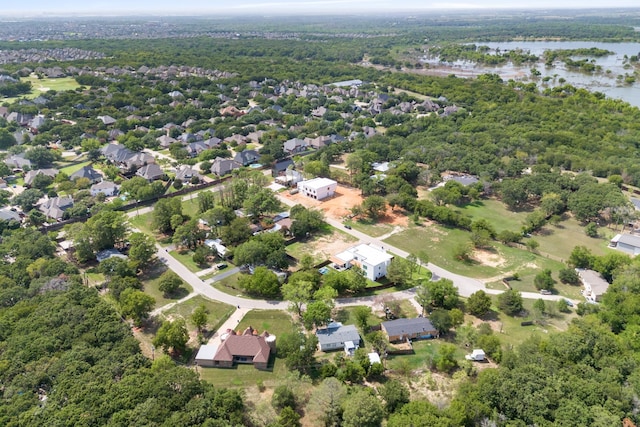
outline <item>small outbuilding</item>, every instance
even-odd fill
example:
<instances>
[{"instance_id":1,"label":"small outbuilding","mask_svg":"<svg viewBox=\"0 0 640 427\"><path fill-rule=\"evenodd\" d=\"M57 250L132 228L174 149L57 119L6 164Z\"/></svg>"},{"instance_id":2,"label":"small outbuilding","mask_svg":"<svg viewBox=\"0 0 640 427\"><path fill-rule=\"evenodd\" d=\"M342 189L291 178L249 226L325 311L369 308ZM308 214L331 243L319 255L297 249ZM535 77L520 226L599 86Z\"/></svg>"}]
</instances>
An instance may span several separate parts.
<instances>
[{"instance_id":1,"label":"small outbuilding","mask_svg":"<svg viewBox=\"0 0 640 427\"><path fill-rule=\"evenodd\" d=\"M484 351L481 349L474 349L471 354L465 355L465 359L472 361L482 361L486 360L486 356Z\"/></svg>"}]
</instances>

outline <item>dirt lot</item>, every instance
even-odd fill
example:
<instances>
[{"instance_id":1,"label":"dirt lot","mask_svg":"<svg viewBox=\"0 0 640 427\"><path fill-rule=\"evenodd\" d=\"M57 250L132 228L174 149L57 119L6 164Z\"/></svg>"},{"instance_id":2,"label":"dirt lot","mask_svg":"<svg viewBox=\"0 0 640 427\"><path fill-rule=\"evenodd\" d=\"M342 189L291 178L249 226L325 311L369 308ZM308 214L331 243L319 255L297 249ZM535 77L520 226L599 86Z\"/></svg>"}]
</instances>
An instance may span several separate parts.
<instances>
[{"instance_id":1,"label":"dirt lot","mask_svg":"<svg viewBox=\"0 0 640 427\"><path fill-rule=\"evenodd\" d=\"M350 209L354 206L362 203L363 198L359 189L351 188L340 185L338 185L334 196L320 201L307 197L300 193L292 195L288 193L282 193L282 196L308 208L316 208L323 211L326 217L337 220L342 221L351 213ZM408 217L399 209L393 210L389 207L385 216L379 219L378 222L395 225L404 226L408 226Z\"/></svg>"}]
</instances>

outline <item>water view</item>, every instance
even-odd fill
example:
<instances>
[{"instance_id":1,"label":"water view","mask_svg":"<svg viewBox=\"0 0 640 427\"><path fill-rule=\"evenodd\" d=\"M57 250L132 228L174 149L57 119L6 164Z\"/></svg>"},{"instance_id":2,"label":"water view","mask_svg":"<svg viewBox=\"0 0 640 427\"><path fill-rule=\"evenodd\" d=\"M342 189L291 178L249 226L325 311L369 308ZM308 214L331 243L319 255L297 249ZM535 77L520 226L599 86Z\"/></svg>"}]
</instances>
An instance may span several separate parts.
<instances>
[{"instance_id":1,"label":"water view","mask_svg":"<svg viewBox=\"0 0 640 427\"><path fill-rule=\"evenodd\" d=\"M624 77L633 75L634 71L633 66L626 65L624 60L625 56L629 57L640 54L640 43L613 43L552 41L526 42L493 42L489 43L477 42L476 46L488 46L492 52L503 52L518 49L526 51L541 58L538 63L517 65L510 63L496 66L480 64L470 61L456 61L444 63L440 61L438 57L424 57L423 62L433 66L443 66L450 67L451 73L461 76L474 76L486 73L494 73L499 75L504 79L513 79L519 81L529 81L536 82L540 87L545 88L562 85L567 83L579 88L602 92L609 97L621 99L635 106L640 107L640 82L629 84L624 84ZM614 54L597 58L592 58L596 66L600 66L601 71L590 73L581 72L574 69L569 69L562 61L554 61L552 66L546 66L542 57L545 50L566 50L592 47L612 51ZM535 68L540 72L540 76L532 76L531 68Z\"/></svg>"}]
</instances>

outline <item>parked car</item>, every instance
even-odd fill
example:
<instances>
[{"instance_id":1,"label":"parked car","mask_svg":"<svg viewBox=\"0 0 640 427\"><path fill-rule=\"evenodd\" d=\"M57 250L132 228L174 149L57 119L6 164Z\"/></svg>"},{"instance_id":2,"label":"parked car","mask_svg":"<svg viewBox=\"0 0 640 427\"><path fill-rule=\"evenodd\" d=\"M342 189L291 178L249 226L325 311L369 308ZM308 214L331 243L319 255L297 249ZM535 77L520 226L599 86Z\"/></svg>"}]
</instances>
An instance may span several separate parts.
<instances>
[{"instance_id":1,"label":"parked car","mask_svg":"<svg viewBox=\"0 0 640 427\"><path fill-rule=\"evenodd\" d=\"M220 263L216 265L216 268L219 270L226 268L227 268L228 265L225 263Z\"/></svg>"},{"instance_id":2,"label":"parked car","mask_svg":"<svg viewBox=\"0 0 640 427\"><path fill-rule=\"evenodd\" d=\"M566 301L567 306L572 307L574 307L574 303L570 300L568 299L564 299L565 303Z\"/></svg>"},{"instance_id":3,"label":"parked car","mask_svg":"<svg viewBox=\"0 0 640 427\"><path fill-rule=\"evenodd\" d=\"M542 289L541 291L540 289L540 294L545 295L551 295L552 293L552 292L548 290Z\"/></svg>"},{"instance_id":4,"label":"parked car","mask_svg":"<svg viewBox=\"0 0 640 427\"><path fill-rule=\"evenodd\" d=\"M347 229L351 230L352 228L350 225L346 224L343 226Z\"/></svg>"}]
</instances>

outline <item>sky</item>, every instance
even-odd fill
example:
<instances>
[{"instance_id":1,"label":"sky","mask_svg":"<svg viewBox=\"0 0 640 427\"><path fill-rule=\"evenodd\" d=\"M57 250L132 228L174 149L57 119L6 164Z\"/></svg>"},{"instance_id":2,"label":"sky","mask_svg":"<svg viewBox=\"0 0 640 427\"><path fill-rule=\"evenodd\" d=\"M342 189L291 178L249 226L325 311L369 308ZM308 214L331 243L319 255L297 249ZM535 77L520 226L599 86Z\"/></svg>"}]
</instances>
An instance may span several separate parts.
<instances>
[{"instance_id":1,"label":"sky","mask_svg":"<svg viewBox=\"0 0 640 427\"><path fill-rule=\"evenodd\" d=\"M291 0L113 0L39 0L17 1L3 0L4 5L0 9L0 15L28 15L32 16L90 14L104 14L111 15L134 14L157 15L170 13L183 15L204 14L231 14L270 15L360 13L426 11L444 9L556 9L560 8L569 9L640 7L640 2L636 0L529 0L520 2L511 0Z\"/></svg>"}]
</instances>

